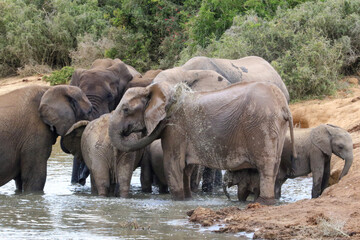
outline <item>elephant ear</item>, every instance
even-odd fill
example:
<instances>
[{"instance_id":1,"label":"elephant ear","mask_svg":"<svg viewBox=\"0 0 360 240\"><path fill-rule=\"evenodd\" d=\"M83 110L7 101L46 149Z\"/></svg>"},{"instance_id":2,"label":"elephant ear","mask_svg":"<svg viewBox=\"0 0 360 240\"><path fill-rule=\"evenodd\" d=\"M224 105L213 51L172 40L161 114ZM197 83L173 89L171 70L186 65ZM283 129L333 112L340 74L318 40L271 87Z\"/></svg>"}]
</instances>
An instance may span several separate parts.
<instances>
[{"instance_id":1,"label":"elephant ear","mask_svg":"<svg viewBox=\"0 0 360 240\"><path fill-rule=\"evenodd\" d=\"M73 74L70 82L70 85L75 86L79 86L79 83L81 75L87 70L83 69L76 69Z\"/></svg>"},{"instance_id":2,"label":"elephant ear","mask_svg":"<svg viewBox=\"0 0 360 240\"><path fill-rule=\"evenodd\" d=\"M114 73L115 76L121 80L119 81L124 81L125 86L131 79L132 81L133 76L130 72L128 68L125 63L118 59L116 59L115 61L114 59L114 64L106 69Z\"/></svg>"},{"instance_id":3,"label":"elephant ear","mask_svg":"<svg viewBox=\"0 0 360 240\"><path fill-rule=\"evenodd\" d=\"M144 119L146 127L148 134L150 134L155 128L167 115L166 109L167 105L169 102L169 88L170 87L165 84L159 85L161 84L156 83L149 86L147 88L149 91L149 99L147 103L147 106L145 110Z\"/></svg>"},{"instance_id":4,"label":"elephant ear","mask_svg":"<svg viewBox=\"0 0 360 240\"><path fill-rule=\"evenodd\" d=\"M331 134L330 134L326 125L323 124L317 127L312 130L310 135L311 141L314 145L320 149L323 153L329 156L331 156L332 152L331 143Z\"/></svg>"},{"instance_id":5,"label":"elephant ear","mask_svg":"<svg viewBox=\"0 0 360 240\"><path fill-rule=\"evenodd\" d=\"M81 139L83 132L89 121L83 120L74 124L68 131L61 139L60 143L62 150L66 153L72 154L73 155L79 159L82 159L81 146Z\"/></svg>"}]
</instances>

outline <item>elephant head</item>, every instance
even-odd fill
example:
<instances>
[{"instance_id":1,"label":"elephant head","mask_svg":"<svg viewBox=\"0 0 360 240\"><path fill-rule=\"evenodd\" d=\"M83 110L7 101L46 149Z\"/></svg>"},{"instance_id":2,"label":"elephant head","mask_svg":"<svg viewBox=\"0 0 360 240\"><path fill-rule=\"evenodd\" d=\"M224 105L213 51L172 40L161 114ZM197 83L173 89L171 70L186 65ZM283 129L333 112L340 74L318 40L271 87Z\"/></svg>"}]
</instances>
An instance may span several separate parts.
<instances>
[{"instance_id":1,"label":"elephant head","mask_svg":"<svg viewBox=\"0 0 360 240\"><path fill-rule=\"evenodd\" d=\"M133 69L120 60L118 59L113 60L109 59L99 59L94 62L89 70L81 69L77 69L74 73L70 84L79 87L86 95L92 104L93 106L93 111L91 119L95 119L101 115L109 112L115 109L119 102L129 81L133 78L133 75L138 74L135 69Z\"/></svg>"},{"instance_id":2,"label":"elephant head","mask_svg":"<svg viewBox=\"0 0 360 240\"><path fill-rule=\"evenodd\" d=\"M128 152L138 150L143 148L159 137L166 124L166 120L174 109L172 106L174 102L173 95L173 91L170 85L165 82L153 84L145 88L131 88L125 93L119 105L110 117L109 126L109 134L113 145L122 151ZM135 142L131 142L125 138L134 132L138 132L147 133L148 135L140 139Z\"/></svg>"},{"instance_id":3,"label":"elephant head","mask_svg":"<svg viewBox=\"0 0 360 240\"><path fill-rule=\"evenodd\" d=\"M340 179L347 174L352 164L353 160L353 144L352 139L349 133L345 130L339 127L333 125L327 124L325 125L323 124L311 131L311 140L313 144L317 147L326 155L330 157L332 153L345 160L345 164L339 179Z\"/></svg>"},{"instance_id":4,"label":"elephant head","mask_svg":"<svg viewBox=\"0 0 360 240\"><path fill-rule=\"evenodd\" d=\"M80 88L73 86L55 86L46 91L43 95L41 99L39 109L40 116L45 123L50 126L50 129L55 132L60 136L64 136L68 130L76 122L84 119L88 119L91 114L92 110L92 106L90 102Z\"/></svg>"}]
</instances>

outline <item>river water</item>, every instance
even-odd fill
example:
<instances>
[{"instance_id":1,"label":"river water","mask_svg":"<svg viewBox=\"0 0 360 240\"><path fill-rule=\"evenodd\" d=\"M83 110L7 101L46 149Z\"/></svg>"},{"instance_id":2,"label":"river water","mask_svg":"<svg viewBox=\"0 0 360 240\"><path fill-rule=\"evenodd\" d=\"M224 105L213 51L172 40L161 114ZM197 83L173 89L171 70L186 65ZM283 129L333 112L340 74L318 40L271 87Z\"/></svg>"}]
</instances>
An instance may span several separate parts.
<instances>
[{"instance_id":1,"label":"river water","mask_svg":"<svg viewBox=\"0 0 360 240\"><path fill-rule=\"evenodd\" d=\"M186 212L199 206L215 209L231 206L243 207L247 205L236 201L228 201L222 191L212 195L194 194L193 199L189 201L172 201L169 194L142 194L140 186L140 170L134 172L132 180L131 195L130 199L112 198L104 198L91 195L89 179L85 186L75 186L70 184L72 164L72 156L63 153L57 144L53 147L53 152L48 162L48 171L47 180L43 194L16 195L14 180L0 188L0 239L175 239L242 239L252 238L251 234L240 233L234 234L219 234L211 231L222 226L206 228L189 222ZM310 198L312 181L310 178L299 178L294 180L288 180L283 186L280 204L292 202L302 199ZM229 191L232 199L236 200L236 187L231 187Z\"/></svg>"}]
</instances>

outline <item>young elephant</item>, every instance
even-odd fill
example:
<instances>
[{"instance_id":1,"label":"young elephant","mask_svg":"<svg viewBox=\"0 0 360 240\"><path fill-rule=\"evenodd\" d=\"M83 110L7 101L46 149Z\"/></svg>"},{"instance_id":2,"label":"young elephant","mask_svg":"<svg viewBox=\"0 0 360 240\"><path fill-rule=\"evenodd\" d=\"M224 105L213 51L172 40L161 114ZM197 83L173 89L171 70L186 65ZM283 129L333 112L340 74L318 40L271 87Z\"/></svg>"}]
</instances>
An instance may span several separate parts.
<instances>
[{"instance_id":1,"label":"young elephant","mask_svg":"<svg viewBox=\"0 0 360 240\"><path fill-rule=\"evenodd\" d=\"M83 160L90 171L91 181L91 193L101 196L118 196L126 198L129 194L131 177L134 170L139 164L143 151L129 152L122 152L115 148L111 143L108 130L109 119L111 114L105 114L100 117L90 122L86 121L81 121L73 125L66 135L63 139L63 148L65 148L75 156ZM138 138L137 134L131 134L128 138L134 140ZM81 145L75 144L81 141Z\"/></svg>"},{"instance_id":2,"label":"young elephant","mask_svg":"<svg viewBox=\"0 0 360 240\"><path fill-rule=\"evenodd\" d=\"M236 185L238 185L238 190L237 194L239 202L240 201L246 201L246 200L250 193L254 193L254 199L255 201L258 197L260 193L260 189L259 176L258 171L255 169L241 169L243 170L235 171L226 171L223 182L223 189L225 194L228 198L230 201L230 196L227 191L227 188Z\"/></svg>"},{"instance_id":3,"label":"young elephant","mask_svg":"<svg viewBox=\"0 0 360 240\"><path fill-rule=\"evenodd\" d=\"M0 96L0 187L14 178L18 191L31 192L39 192L43 191L46 179L47 167L47 162L54 144L58 135L63 136L71 126L71 125L80 120L87 119L92 110L92 105L81 90L77 87L71 86L57 86L53 87L35 86L31 86L16 90L4 95Z\"/></svg>"},{"instance_id":4,"label":"young elephant","mask_svg":"<svg viewBox=\"0 0 360 240\"><path fill-rule=\"evenodd\" d=\"M351 135L345 130L336 126L328 124L323 124L315 128L297 129L294 130L296 148L298 157L292 161L291 156L292 152L289 136L288 134L285 140L284 147L281 158L281 162L275 188L275 194L276 198L280 198L281 194L281 187L287 178L293 178L306 175L312 172L313 178L312 198L318 198L328 185L330 174L330 161L332 153L345 160L345 164L341 174L340 179L348 173L353 161L353 145Z\"/></svg>"},{"instance_id":5,"label":"young elephant","mask_svg":"<svg viewBox=\"0 0 360 240\"><path fill-rule=\"evenodd\" d=\"M244 168L257 168L260 175L260 196L257 200L266 204L274 204L274 186L288 124L292 134L292 117L286 99L278 87L272 84L264 83L242 83L234 84L224 89L205 92L193 92L181 84L174 87L163 81L144 88L133 88L128 90L112 115L109 124L109 133L113 144L119 149L126 152L141 149L160 137L163 145L165 174L172 196L177 200L181 200L191 197L189 165L196 164L218 169L238 170ZM134 132L147 132L148 135L136 141L130 141L125 138Z\"/></svg>"}]
</instances>

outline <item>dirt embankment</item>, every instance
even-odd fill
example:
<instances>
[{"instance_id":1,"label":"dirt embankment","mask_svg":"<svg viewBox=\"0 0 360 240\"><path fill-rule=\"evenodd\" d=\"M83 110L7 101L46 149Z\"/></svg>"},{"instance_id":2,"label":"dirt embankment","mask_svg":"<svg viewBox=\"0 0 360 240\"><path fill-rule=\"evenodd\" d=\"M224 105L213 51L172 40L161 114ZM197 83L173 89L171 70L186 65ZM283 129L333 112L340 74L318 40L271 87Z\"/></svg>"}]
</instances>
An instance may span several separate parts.
<instances>
[{"instance_id":1,"label":"dirt embankment","mask_svg":"<svg viewBox=\"0 0 360 240\"><path fill-rule=\"evenodd\" d=\"M48 82L42 81L42 75L36 75L38 76L24 77L17 77L19 76L14 77L4 78L0 79L0 95L2 95L9 92L22 87L33 85L38 85L47 86L51 85Z\"/></svg>"},{"instance_id":2,"label":"dirt embankment","mask_svg":"<svg viewBox=\"0 0 360 240\"><path fill-rule=\"evenodd\" d=\"M338 239L349 238L360 239L360 116L360 89L358 85L346 92L340 92L337 96L321 100L314 100L297 103L290 106L295 122L303 127L314 127L323 123L330 123L348 130L353 138L354 148L354 162L348 174L339 182L326 189L319 199L303 200L291 204L279 206L262 206L258 204L249 204L247 209L242 210L235 207L227 208L216 211L200 207L188 213L191 221L200 223L205 226L220 223L225 223L225 227L221 228L218 232L254 232L254 238L277 239ZM336 182L343 165L343 161L333 155L332 160L332 183Z\"/></svg>"}]
</instances>

